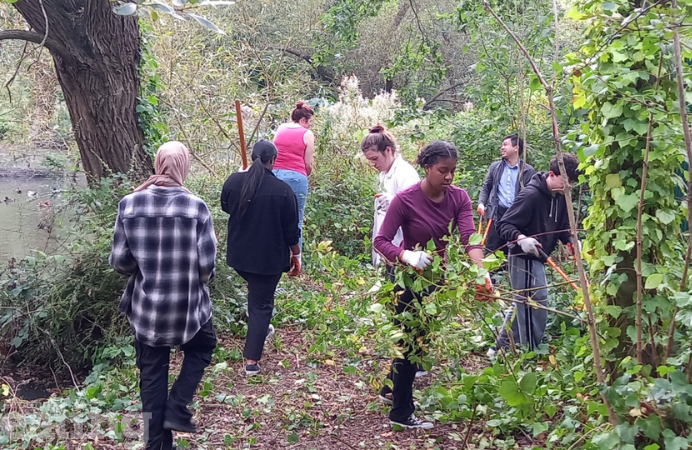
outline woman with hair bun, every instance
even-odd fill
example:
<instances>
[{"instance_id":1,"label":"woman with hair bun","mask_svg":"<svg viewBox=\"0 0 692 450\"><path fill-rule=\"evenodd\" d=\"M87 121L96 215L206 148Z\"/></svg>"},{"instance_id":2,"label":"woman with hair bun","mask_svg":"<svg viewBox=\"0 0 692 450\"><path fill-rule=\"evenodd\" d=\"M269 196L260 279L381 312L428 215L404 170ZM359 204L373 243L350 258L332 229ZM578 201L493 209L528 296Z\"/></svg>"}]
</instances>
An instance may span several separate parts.
<instances>
[{"instance_id":1,"label":"woman with hair bun","mask_svg":"<svg viewBox=\"0 0 692 450\"><path fill-rule=\"evenodd\" d=\"M391 133L379 124L370 129L368 134L361 143L361 150L372 166L379 171L379 187L374 204L374 217L372 235L373 243L377 236L390 203L397 193L420 182L420 177L414 167L402 158L395 139ZM380 255L373 247L372 256L373 265L378 266L381 261ZM394 266L388 263L386 272L390 281L394 282ZM402 231L398 230L392 243L398 247L403 239ZM416 373L416 377L424 376L429 373L419 363Z\"/></svg>"},{"instance_id":2,"label":"woman with hair bun","mask_svg":"<svg viewBox=\"0 0 692 450\"><path fill-rule=\"evenodd\" d=\"M308 191L308 176L312 173L315 144L315 137L310 128L312 124L314 112L309 106L302 101L298 101L291 115L292 122L282 124L278 128L273 142L278 150L278 155L275 162L273 171L276 177L285 182L291 187L296 195L298 203L298 226L301 231L301 235L299 244L302 249L302 241L303 217Z\"/></svg>"},{"instance_id":3,"label":"woman with hair bun","mask_svg":"<svg viewBox=\"0 0 692 450\"><path fill-rule=\"evenodd\" d=\"M361 150L372 166L379 171L379 187L375 202L375 213L372 236L373 242L377 235L390 203L397 193L419 182L420 178L414 167L402 158L397 148L397 144L392 134L379 124L370 129L368 134L361 143ZM398 246L403 239L401 229L396 234L393 244ZM380 264L380 255L373 250L372 258L374 266ZM390 265L387 272L393 275L393 270Z\"/></svg>"},{"instance_id":4,"label":"woman with hair bun","mask_svg":"<svg viewBox=\"0 0 692 450\"><path fill-rule=\"evenodd\" d=\"M374 247L390 264L400 263L409 265L422 271L432 263L432 256L425 250L429 241L434 241L435 252L445 258L447 238L453 228L457 228L466 251L473 263L482 268L483 251L479 245L468 245L470 236L475 232L472 203L465 190L452 185L457 163L457 152L453 145L444 141L436 141L425 147L418 157L418 164L426 171L424 180L398 193L391 202L378 235L374 241ZM384 384L380 393L380 400L392 406L389 416L391 424L407 428L431 429L434 424L419 419L414 415L413 386L417 365L408 358L413 350L401 342L403 357L394 359L388 377L393 387ZM395 306L397 314L405 316L415 308L414 298L420 302L423 298L431 294L433 290L413 291L410 287L397 293ZM487 299L492 291L492 283L486 273L485 281L476 287L479 299ZM423 339L426 329L411 329L402 325L405 332ZM398 245L394 244L395 235L401 229L404 240ZM418 359L423 355L417 354Z\"/></svg>"}]
</instances>

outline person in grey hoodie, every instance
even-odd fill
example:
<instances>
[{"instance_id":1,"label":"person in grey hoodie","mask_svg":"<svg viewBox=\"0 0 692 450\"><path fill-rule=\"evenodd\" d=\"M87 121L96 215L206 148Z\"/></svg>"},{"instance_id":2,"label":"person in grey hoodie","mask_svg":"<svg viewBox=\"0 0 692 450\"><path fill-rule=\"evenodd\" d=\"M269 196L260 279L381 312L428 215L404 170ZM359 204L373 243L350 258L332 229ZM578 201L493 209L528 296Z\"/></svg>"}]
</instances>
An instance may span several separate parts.
<instances>
[{"instance_id":1,"label":"person in grey hoodie","mask_svg":"<svg viewBox=\"0 0 692 450\"><path fill-rule=\"evenodd\" d=\"M553 252L559 239L573 254L573 249L566 202L563 192L567 189L571 189L579 176L578 168L579 162L574 154L564 154L565 169L570 183L565 187L556 156L551 160L549 173L537 172L525 188L518 195L497 225L498 235L509 243L509 271L514 300L525 303L529 299L540 305L547 306L548 293L545 269L546 258ZM514 303L513 307L506 315L505 320L494 346L489 349L488 356L494 357L497 349L509 347L510 342L508 329L511 329L514 341L532 351L539 345L543 337L547 323L547 310L537 309L523 303Z\"/></svg>"},{"instance_id":2,"label":"person in grey hoodie","mask_svg":"<svg viewBox=\"0 0 692 450\"><path fill-rule=\"evenodd\" d=\"M512 204L521 189L527 185L536 171L533 167L522 160L524 145L523 140L515 134L504 137L502 142L501 151L502 159L491 164L483 184L479 197L477 212L480 217L493 220L488 233L485 249L486 253L492 253L505 247L507 242L501 239L497 231L497 223Z\"/></svg>"}]
</instances>

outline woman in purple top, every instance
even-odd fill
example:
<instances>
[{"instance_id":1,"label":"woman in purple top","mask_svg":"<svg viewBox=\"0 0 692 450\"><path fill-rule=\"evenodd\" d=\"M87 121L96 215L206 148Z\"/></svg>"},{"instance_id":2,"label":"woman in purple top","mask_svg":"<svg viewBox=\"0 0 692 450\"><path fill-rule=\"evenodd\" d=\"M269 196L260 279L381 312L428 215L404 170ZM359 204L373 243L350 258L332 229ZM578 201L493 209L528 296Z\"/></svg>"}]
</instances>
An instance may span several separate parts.
<instances>
[{"instance_id":1,"label":"woman in purple top","mask_svg":"<svg viewBox=\"0 0 692 450\"><path fill-rule=\"evenodd\" d=\"M432 257L424 250L430 240L434 241L438 253L444 258L450 223L459 230L463 244L468 244L469 238L475 231L473 220L472 202L465 190L452 185L457 162L457 152L453 145L444 141L436 141L427 146L418 156L418 164L426 170L424 180L398 193L390 203L386 216L374 243L374 248L392 263L401 262L423 271L432 261ZM391 389L385 384L380 393L380 400L392 406L389 416L391 423L406 428L432 428L434 424L415 418L413 398L413 383L417 365L408 359L410 349L404 352L404 358L394 358L388 377L394 385ZM414 292L408 287L398 298L395 311L400 314L413 306L412 301L414 297L419 301L432 291ZM477 266L482 267L483 252L480 245L467 245L466 252ZM399 247L391 243L399 228L403 231L403 240ZM492 290L487 275L485 289Z\"/></svg>"}]
</instances>

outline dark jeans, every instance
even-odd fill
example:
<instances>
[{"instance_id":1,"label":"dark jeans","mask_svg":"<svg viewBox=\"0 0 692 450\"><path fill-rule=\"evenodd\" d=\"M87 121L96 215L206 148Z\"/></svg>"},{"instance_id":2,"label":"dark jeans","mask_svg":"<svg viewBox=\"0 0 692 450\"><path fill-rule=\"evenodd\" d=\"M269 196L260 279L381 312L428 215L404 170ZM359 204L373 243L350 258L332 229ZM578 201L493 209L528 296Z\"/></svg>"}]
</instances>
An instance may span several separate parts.
<instances>
[{"instance_id":1,"label":"dark jeans","mask_svg":"<svg viewBox=\"0 0 692 450\"><path fill-rule=\"evenodd\" d=\"M256 360L260 360L261 358L268 329L272 316L274 307L274 297L276 288L281 278L282 273L271 275L262 275L250 273L236 269L236 271L248 284L248 328L245 346L243 355L247 359Z\"/></svg>"},{"instance_id":2,"label":"dark jeans","mask_svg":"<svg viewBox=\"0 0 692 450\"><path fill-rule=\"evenodd\" d=\"M413 350L408 347L403 353L404 358L395 358L391 366L387 379L391 380L394 387L390 389L386 384L382 387L381 394L385 395L391 392L393 403L389 416L390 420L397 422L406 420L415 410L415 406L413 400L413 385L418 365L408 360ZM421 303L422 298L429 295L433 291L432 287L421 293L415 293L408 288L399 296L395 308L397 314L401 314L405 311L411 311L415 306L411 303L414 297ZM421 337L425 336L425 330L421 329L413 330L405 326L405 332L410 334L415 333L416 337ZM404 341L400 341L399 345L404 345ZM422 357L422 353L417 356ZM398 319L395 323L399 324Z\"/></svg>"},{"instance_id":3,"label":"dark jeans","mask_svg":"<svg viewBox=\"0 0 692 450\"><path fill-rule=\"evenodd\" d=\"M500 237L497 231L496 224L504 215L508 209L498 204L495 209L493 220L487 238L485 245L485 254L493 253L499 249L506 254L508 254L506 246L507 242Z\"/></svg>"},{"instance_id":4,"label":"dark jeans","mask_svg":"<svg viewBox=\"0 0 692 450\"><path fill-rule=\"evenodd\" d=\"M213 350L218 343L211 318L191 340L179 347L184 353L184 358L180 373L168 394L168 382L170 347L152 347L135 340L136 358L137 366L140 370L140 391L144 421L144 438L146 442L146 450L171 450L173 443L172 431L163 429L164 419L172 420L179 423L188 423L193 416L186 406L192 402L194 394L206 368L210 364Z\"/></svg>"}]
</instances>

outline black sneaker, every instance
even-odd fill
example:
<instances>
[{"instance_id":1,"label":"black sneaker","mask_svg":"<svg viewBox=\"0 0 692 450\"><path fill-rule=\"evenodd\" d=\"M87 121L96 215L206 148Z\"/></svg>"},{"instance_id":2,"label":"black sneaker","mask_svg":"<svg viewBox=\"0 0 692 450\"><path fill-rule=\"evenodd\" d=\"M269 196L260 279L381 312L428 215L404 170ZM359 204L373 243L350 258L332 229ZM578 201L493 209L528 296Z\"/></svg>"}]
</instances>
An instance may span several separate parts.
<instances>
[{"instance_id":1,"label":"black sneaker","mask_svg":"<svg viewBox=\"0 0 692 450\"><path fill-rule=\"evenodd\" d=\"M260 374L261 370L259 364L255 363L256 364L247 364L245 367L245 372L247 376L255 376Z\"/></svg>"},{"instance_id":2,"label":"black sneaker","mask_svg":"<svg viewBox=\"0 0 692 450\"><path fill-rule=\"evenodd\" d=\"M192 420L184 423L171 420L164 420L163 427L164 429L169 430L188 433L197 433L197 426L196 422Z\"/></svg>"},{"instance_id":3,"label":"black sneaker","mask_svg":"<svg viewBox=\"0 0 692 450\"><path fill-rule=\"evenodd\" d=\"M417 364L416 367L416 371L415 378L423 377L428 375L428 371L427 371L424 369L422 364Z\"/></svg>"},{"instance_id":4,"label":"black sneaker","mask_svg":"<svg viewBox=\"0 0 692 450\"><path fill-rule=\"evenodd\" d=\"M403 421L398 421L390 420L390 424L401 427L407 429L431 429L434 427L433 423L424 421L414 416L416 415L412 414L408 418Z\"/></svg>"}]
</instances>

